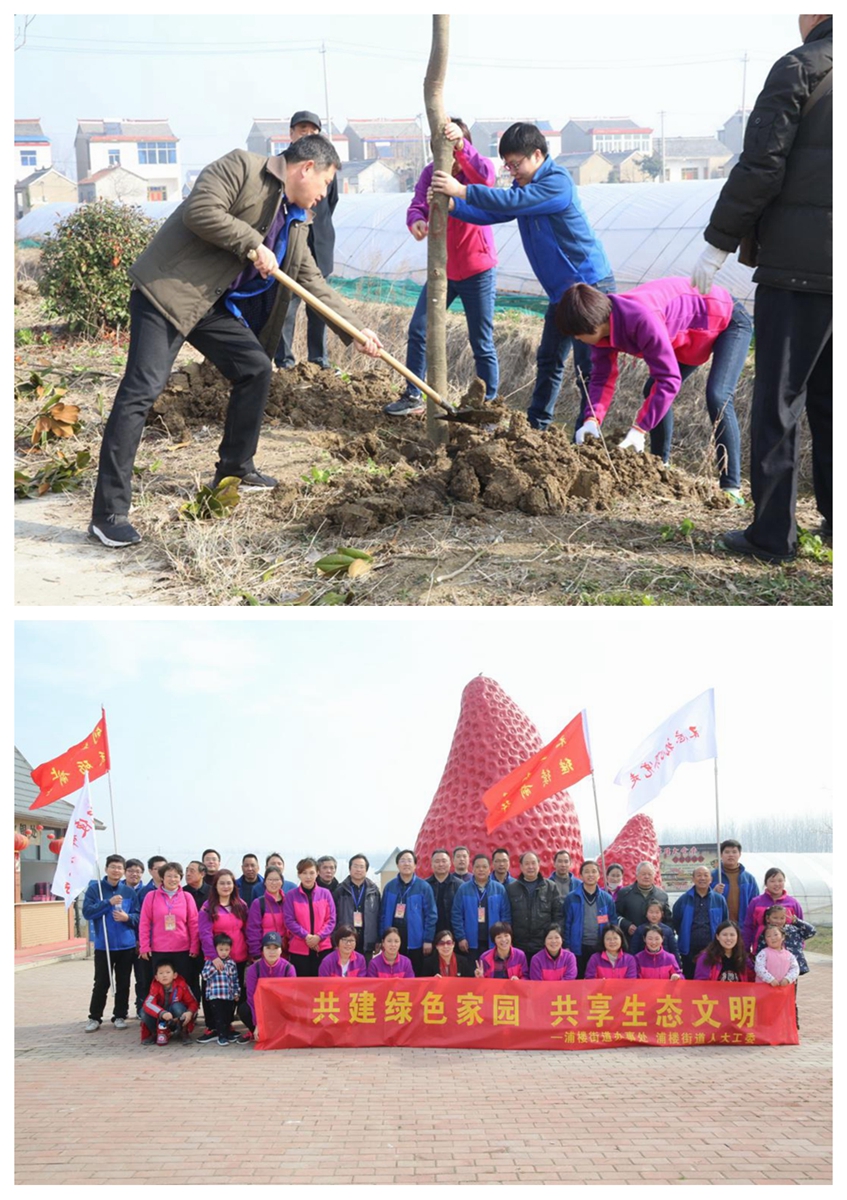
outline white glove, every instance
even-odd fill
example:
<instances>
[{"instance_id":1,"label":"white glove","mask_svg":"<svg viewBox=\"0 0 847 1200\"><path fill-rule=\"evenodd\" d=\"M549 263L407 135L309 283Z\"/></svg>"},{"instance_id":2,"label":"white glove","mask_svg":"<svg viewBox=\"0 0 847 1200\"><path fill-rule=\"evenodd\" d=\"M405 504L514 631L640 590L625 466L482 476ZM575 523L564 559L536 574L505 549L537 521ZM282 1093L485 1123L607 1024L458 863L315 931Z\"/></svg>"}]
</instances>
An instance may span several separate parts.
<instances>
[{"instance_id":1,"label":"white glove","mask_svg":"<svg viewBox=\"0 0 847 1200\"><path fill-rule=\"evenodd\" d=\"M633 448L639 453L643 453L645 446L645 433L635 427L631 427L625 438L618 446L622 449Z\"/></svg>"},{"instance_id":2,"label":"white glove","mask_svg":"<svg viewBox=\"0 0 847 1200\"><path fill-rule=\"evenodd\" d=\"M600 437L599 423L594 419L587 419L583 425L575 432L575 444L580 445L584 443L586 437L591 437L597 439Z\"/></svg>"},{"instance_id":3,"label":"white glove","mask_svg":"<svg viewBox=\"0 0 847 1200\"><path fill-rule=\"evenodd\" d=\"M715 275L724 263L728 256L728 252L708 244L706 248L699 257L693 269L690 282L701 294L705 295L709 293Z\"/></svg>"}]
</instances>

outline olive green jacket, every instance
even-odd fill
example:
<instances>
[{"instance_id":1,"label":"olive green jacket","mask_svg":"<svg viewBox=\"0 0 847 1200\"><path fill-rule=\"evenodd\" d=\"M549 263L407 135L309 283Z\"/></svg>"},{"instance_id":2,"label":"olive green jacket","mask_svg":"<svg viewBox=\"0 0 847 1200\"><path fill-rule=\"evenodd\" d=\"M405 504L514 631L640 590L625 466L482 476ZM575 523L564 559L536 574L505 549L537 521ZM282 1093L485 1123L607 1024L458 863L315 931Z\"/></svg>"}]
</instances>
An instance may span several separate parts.
<instances>
[{"instance_id":1,"label":"olive green jacket","mask_svg":"<svg viewBox=\"0 0 847 1200\"><path fill-rule=\"evenodd\" d=\"M133 283L186 338L202 317L227 290L246 265L248 252L259 248L278 211L284 195L286 160L282 155L268 158L238 149L211 163L200 173L189 196L174 211L128 271ZM307 245L309 221L291 223L282 269L355 326L357 318L324 280ZM277 349L291 294L286 287L278 285L276 301L258 339L271 358ZM346 345L354 339L328 322Z\"/></svg>"}]
</instances>

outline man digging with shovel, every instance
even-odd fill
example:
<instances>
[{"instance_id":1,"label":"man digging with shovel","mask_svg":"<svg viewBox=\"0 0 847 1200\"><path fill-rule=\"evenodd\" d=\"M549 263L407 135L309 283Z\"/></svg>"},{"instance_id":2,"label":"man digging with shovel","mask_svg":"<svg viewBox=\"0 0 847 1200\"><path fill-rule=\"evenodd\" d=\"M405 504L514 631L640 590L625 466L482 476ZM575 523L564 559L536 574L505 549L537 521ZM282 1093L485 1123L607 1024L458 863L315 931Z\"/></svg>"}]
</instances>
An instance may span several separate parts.
<instances>
[{"instance_id":1,"label":"man digging with shovel","mask_svg":"<svg viewBox=\"0 0 847 1200\"><path fill-rule=\"evenodd\" d=\"M89 533L111 548L138 544L142 537L129 521L133 466L148 410L166 386L175 357L185 340L201 352L233 384L212 486L229 476L239 477L243 489L271 489L277 481L257 471L253 462L270 385L273 355L279 343L291 293L268 277L282 264L286 272L348 324L355 326L355 317L318 271L307 243L310 210L323 198L341 163L335 148L321 135L301 137L279 156L269 158L236 149L204 168L189 196L170 216L129 270L133 285L130 302L131 330L126 372L116 394L103 437ZM372 357L380 356L382 346L375 332L366 329L357 334L357 348ZM355 339L330 319L333 329L347 345Z\"/></svg>"}]
</instances>

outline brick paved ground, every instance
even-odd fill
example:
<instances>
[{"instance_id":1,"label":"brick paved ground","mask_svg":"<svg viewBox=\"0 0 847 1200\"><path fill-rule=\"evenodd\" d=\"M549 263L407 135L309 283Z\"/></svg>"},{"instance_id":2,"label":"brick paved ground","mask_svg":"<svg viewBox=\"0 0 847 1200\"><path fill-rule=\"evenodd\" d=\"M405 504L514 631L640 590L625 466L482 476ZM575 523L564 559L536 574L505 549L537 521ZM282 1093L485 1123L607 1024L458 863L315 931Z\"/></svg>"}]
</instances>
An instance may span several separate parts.
<instances>
[{"instance_id":1,"label":"brick paved ground","mask_svg":"<svg viewBox=\"0 0 847 1200\"><path fill-rule=\"evenodd\" d=\"M87 961L62 962L16 974L16 1180L17 1184L386 1183L597 1183L658 1184L831 1183L831 959L810 955L811 975L801 982L802 1045L795 1047L646 1048L561 1053L390 1049L259 1052L248 1046L141 1048L137 1022L122 1034L106 1023L96 1035L83 1033L93 969ZM220 1119L227 1104L244 1116L239 1123ZM575 1119L565 1105L575 1091Z\"/></svg>"}]
</instances>

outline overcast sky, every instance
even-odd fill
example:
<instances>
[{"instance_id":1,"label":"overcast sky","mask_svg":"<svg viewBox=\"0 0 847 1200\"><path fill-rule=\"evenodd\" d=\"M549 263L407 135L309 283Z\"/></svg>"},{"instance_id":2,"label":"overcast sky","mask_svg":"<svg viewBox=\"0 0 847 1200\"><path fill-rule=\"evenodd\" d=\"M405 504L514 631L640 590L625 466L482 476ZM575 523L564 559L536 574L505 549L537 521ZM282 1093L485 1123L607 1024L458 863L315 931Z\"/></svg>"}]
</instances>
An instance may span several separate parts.
<instances>
[{"instance_id":1,"label":"overcast sky","mask_svg":"<svg viewBox=\"0 0 847 1200\"><path fill-rule=\"evenodd\" d=\"M826 616L780 610L743 611L724 618L668 608L633 613L573 614L482 613L465 621L446 611L425 620L352 609L344 619L209 619L191 614L183 620L18 621L16 640L16 745L34 767L90 734L104 703L109 727L119 852L142 858L159 851L185 862L211 843L236 867L244 851L280 851L291 868L302 854L332 853L340 859L362 849L377 867L394 846L413 843L439 782L450 749L463 687L480 672L496 679L550 741L579 710L587 707L605 844L626 821L626 793L611 781L643 738L666 717L709 686L716 687L722 834L728 837L734 817L827 812L830 806L831 687ZM713 763L681 765L670 787L645 810L657 823L683 824L686 811L698 827L714 808ZM587 779L572 791L585 835L595 829L591 785ZM103 855L113 849L106 781L92 784L95 812L110 828L101 841Z\"/></svg>"},{"instance_id":2,"label":"overcast sky","mask_svg":"<svg viewBox=\"0 0 847 1200\"><path fill-rule=\"evenodd\" d=\"M423 110L422 84L431 39L431 17L404 3L401 15L323 15L318 3L282 16L278 5L251 4L251 12L269 15L38 15L27 28L25 45L15 53L15 117L39 118L54 145L54 164L73 173L73 141L77 118L168 118L179 141L183 169L200 167L234 147L244 145L254 117L288 117L299 107L326 114L321 46L325 42L330 114L341 129L351 117L413 117ZM559 127L571 118L629 117L659 133L664 110L666 136L713 135L742 104L743 58L747 53L746 108L750 109L773 61L800 43L796 13L769 11L769 15L656 13L649 15L607 8L578 15L526 16L511 3L501 16L491 4L485 17L453 15L446 93L447 109L465 119L535 117Z\"/></svg>"}]
</instances>

